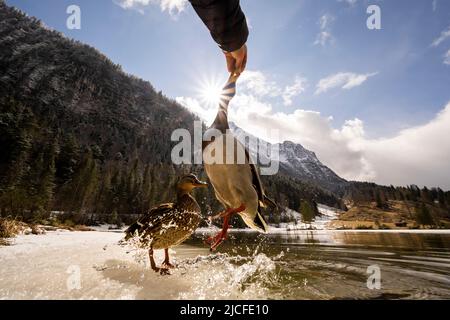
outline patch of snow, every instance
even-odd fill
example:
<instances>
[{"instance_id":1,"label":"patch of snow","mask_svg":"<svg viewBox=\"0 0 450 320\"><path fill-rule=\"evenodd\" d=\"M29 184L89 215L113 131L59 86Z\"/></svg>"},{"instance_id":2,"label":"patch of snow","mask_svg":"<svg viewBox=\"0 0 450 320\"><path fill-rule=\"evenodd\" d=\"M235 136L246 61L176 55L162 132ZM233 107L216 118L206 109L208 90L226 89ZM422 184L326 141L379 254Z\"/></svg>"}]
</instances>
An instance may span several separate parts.
<instances>
[{"instance_id":1,"label":"patch of snow","mask_svg":"<svg viewBox=\"0 0 450 320\"><path fill-rule=\"evenodd\" d=\"M72 232L52 231L44 235L17 236L11 246L0 247L0 299L114 299L265 299L269 298L267 281L275 282L278 275L274 260L262 253L255 253L245 257L231 257L225 254L210 254L208 247L200 248L184 245L177 247L175 251L170 249L171 261L179 267L171 271L172 276L162 276L150 269L147 250L127 248L117 244L123 238L123 234L112 232ZM159 266L164 259L164 250L155 250L155 261Z\"/></svg>"}]
</instances>

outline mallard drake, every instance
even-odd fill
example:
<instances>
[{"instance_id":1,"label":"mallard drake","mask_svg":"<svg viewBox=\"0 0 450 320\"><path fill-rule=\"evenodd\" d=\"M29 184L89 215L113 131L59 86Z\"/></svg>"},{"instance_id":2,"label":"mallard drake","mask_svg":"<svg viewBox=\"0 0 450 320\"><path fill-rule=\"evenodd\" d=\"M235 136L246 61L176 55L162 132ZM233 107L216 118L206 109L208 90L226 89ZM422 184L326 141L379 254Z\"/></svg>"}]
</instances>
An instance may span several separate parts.
<instances>
[{"instance_id":1,"label":"mallard drake","mask_svg":"<svg viewBox=\"0 0 450 320\"><path fill-rule=\"evenodd\" d=\"M174 266L170 263L169 254L169 248L176 246L180 244L190 237L199 225L202 219L200 206L191 194L194 189L200 187L207 187L208 184L200 181L193 173L182 177L176 186L177 198L175 203L170 203L162 204L151 209L148 213L133 224L125 231L126 235L124 240L126 241L133 237L138 239L140 245L149 249L149 254L151 266L154 271L163 273ZM165 249L165 258L162 268L156 267L155 261L153 255L153 250Z\"/></svg>"},{"instance_id":2,"label":"mallard drake","mask_svg":"<svg viewBox=\"0 0 450 320\"><path fill-rule=\"evenodd\" d=\"M268 225L261 213L261 208L268 205L276 207L275 203L266 196L256 167L251 158L247 149L230 131L228 120L228 107L231 100L236 95L236 83L238 76L232 75L223 90L217 115L215 121L206 132L203 144L203 157L205 170L214 189L216 197L225 207L225 211L217 215L212 219L224 218L222 231L214 237L210 237L206 242L211 245L211 250L215 250L227 236L231 216L238 213L248 227L263 233L268 232ZM226 156L230 150L234 150L234 160L232 155Z\"/></svg>"}]
</instances>

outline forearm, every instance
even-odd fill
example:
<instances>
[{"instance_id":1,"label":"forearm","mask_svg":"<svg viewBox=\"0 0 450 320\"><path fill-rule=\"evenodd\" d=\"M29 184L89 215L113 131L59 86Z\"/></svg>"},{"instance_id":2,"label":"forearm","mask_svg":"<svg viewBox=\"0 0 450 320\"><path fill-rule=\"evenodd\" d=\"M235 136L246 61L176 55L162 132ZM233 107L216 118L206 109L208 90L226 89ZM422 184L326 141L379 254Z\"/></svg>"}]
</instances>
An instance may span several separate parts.
<instances>
[{"instance_id":1,"label":"forearm","mask_svg":"<svg viewBox=\"0 0 450 320\"><path fill-rule=\"evenodd\" d=\"M229 52L237 50L243 46L247 41L249 33L245 16L240 7L239 0L189 0L197 13L201 19L208 28L213 38L222 50Z\"/></svg>"}]
</instances>

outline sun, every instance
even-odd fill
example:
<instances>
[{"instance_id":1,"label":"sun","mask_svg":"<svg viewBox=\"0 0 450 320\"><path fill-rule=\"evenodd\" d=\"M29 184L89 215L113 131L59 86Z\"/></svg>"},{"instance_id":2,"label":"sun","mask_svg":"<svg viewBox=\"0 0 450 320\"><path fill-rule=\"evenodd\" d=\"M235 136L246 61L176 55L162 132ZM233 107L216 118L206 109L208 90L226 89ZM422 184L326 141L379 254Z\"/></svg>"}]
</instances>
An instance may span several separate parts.
<instances>
[{"instance_id":1,"label":"sun","mask_svg":"<svg viewBox=\"0 0 450 320\"><path fill-rule=\"evenodd\" d=\"M205 78L199 83L198 90L198 96L201 102L205 107L209 108L218 107L221 97L224 84L224 81L220 81L223 79L213 78Z\"/></svg>"},{"instance_id":2,"label":"sun","mask_svg":"<svg viewBox=\"0 0 450 320\"><path fill-rule=\"evenodd\" d=\"M218 104L220 99L222 89L217 85L210 83L206 85L201 89L201 97L204 102L208 104Z\"/></svg>"}]
</instances>

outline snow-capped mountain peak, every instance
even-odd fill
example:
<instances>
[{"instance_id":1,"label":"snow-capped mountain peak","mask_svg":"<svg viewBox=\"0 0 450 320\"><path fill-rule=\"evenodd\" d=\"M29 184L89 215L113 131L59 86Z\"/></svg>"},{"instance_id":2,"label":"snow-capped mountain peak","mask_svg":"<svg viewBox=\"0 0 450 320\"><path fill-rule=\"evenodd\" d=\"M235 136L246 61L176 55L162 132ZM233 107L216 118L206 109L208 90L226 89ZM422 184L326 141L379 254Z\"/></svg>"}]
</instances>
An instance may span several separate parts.
<instances>
[{"instance_id":1,"label":"snow-capped mountain peak","mask_svg":"<svg viewBox=\"0 0 450 320\"><path fill-rule=\"evenodd\" d=\"M305 181L311 182L333 192L347 181L340 177L328 167L321 163L314 152L305 148L300 144L289 141L277 144L271 144L263 140L248 133L234 123L230 123L230 129L238 139L247 146L254 159L258 159L260 163L268 163L260 160L270 157L272 161L278 161L280 165L280 173L298 178ZM271 151L279 150L279 157L271 155Z\"/></svg>"}]
</instances>

